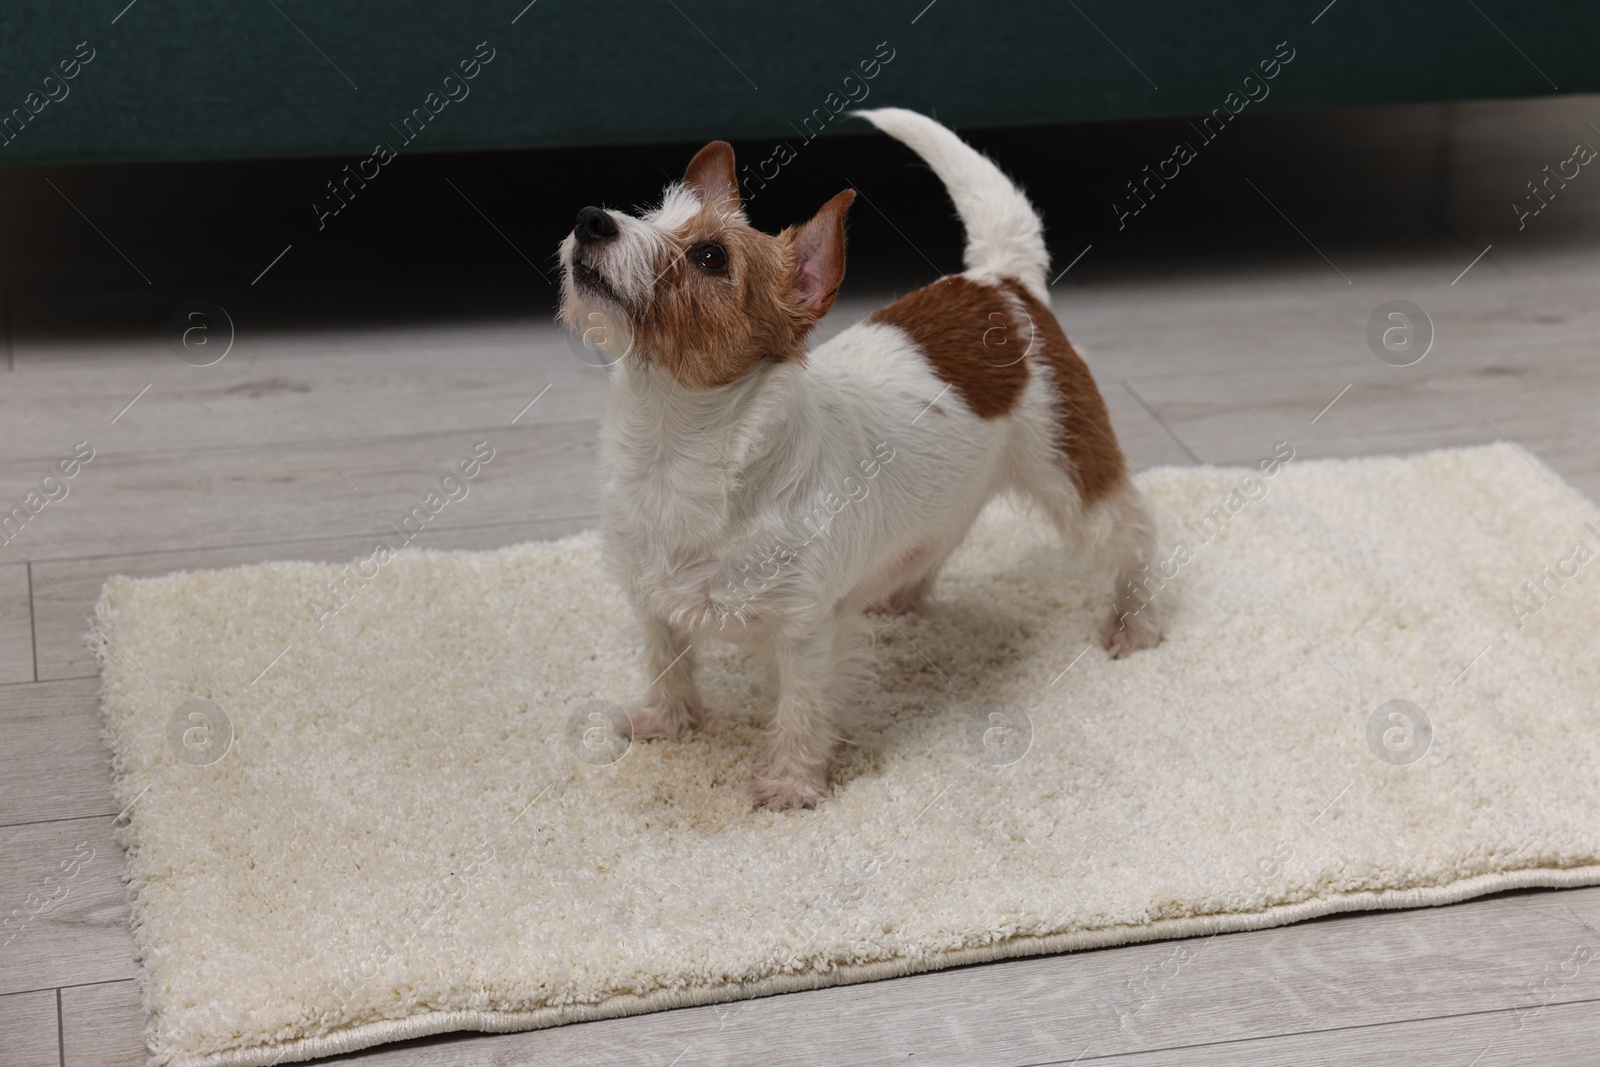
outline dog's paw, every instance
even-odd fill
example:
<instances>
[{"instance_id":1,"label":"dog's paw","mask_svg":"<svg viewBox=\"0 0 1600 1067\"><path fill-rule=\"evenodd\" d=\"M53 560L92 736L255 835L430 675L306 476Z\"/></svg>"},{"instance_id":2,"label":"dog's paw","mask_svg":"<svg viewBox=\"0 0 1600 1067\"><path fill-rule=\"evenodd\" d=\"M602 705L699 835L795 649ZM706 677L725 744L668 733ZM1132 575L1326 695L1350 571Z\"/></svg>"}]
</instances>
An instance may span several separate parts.
<instances>
[{"instance_id":1,"label":"dog's paw","mask_svg":"<svg viewBox=\"0 0 1600 1067\"><path fill-rule=\"evenodd\" d=\"M750 782L749 790L755 805L773 810L788 810L800 808L812 808L826 796L826 772L816 776L782 775L763 772L756 775Z\"/></svg>"},{"instance_id":2,"label":"dog's paw","mask_svg":"<svg viewBox=\"0 0 1600 1067\"><path fill-rule=\"evenodd\" d=\"M1163 640L1159 622L1146 612L1121 616L1113 611L1102 626L1101 643L1113 659L1125 658L1135 652L1157 646Z\"/></svg>"},{"instance_id":3,"label":"dog's paw","mask_svg":"<svg viewBox=\"0 0 1600 1067\"><path fill-rule=\"evenodd\" d=\"M639 741L679 738L691 731L698 723L698 709L691 702L683 700L642 702L631 705L624 709L630 725L632 740Z\"/></svg>"}]
</instances>

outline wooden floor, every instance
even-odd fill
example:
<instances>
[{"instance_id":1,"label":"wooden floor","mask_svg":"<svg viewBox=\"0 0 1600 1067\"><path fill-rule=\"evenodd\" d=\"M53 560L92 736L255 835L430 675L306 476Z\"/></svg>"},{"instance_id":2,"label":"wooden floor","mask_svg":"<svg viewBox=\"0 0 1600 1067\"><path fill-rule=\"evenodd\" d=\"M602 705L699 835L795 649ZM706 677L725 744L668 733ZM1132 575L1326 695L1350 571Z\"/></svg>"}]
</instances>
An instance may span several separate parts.
<instances>
[{"instance_id":1,"label":"wooden floor","mask_svg":"<svg viewBox=\"0 0 1600 1067\"><path fill-rule=\"evenodd\" d=\"M0 934L0 1065L111 1067L143 1063L142 1020L97 704L98 678L81 636L103 579L288 558L349 560L479 438L499 451L469 497L420 538L435 548L483 548L590 527L597 513L594 461L604 373L578 361L544 315L397 329L314 326L241 334L225 360L202 369L175 360L165 333L115 328L138 310L166 318L175 297L150 290L62 294L17 289L5 299L7 357L0 369L0 511L12 508L80 440L95 456L0 554L0 907L19 920ZM1526 178L1569 153L1539 145L1506 164L1498 140L1545 129L1551 146L1569 145L1599 108L1592 98L1519 114L1485 107L1465 116L1440 223L1401 247L1353 243L1313 214L1284 222L1281 247L1261 266L1097 274L1088 257L1056 288L1056 311L1088 355L1134 465L1251 462L1287 439L1301 456L1353 456L1512 439L1600 499L1600 234L1594 197L1551 204L1540 236L1498 224ZM343 1058L373 1065L962 1063L1003 1065L1356 1064L1460 1065L1595 1062L1600 1008L1600 889L1505 894L1444 908L1354 915L1189 942L1184 957L1168 942L977 966L891 981L504 1036L447 1035ZM1378 361L1366 342L1367 321L1379 304L1401 297L1424 307L1438 335L1425 359L1402 369ZM887 293L858 291L833 314L828 328L842 327ZM67 879L59 865L88 856Z\"/></svg>"}]
</instances>

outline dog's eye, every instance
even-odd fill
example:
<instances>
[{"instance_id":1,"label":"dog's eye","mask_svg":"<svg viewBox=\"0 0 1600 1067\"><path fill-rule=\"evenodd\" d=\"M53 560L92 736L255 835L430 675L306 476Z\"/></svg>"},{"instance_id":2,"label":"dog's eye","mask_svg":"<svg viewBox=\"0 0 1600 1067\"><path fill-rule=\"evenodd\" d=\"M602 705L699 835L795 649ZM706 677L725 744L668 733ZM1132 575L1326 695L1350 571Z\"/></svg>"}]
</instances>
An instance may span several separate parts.
<instances>
[{"instance_id":1,"label":"dog's eye","mask_svg":"<svg viewBox=\"0 0 1600 1067\"><path fill-rule=\"evenodd\" d=\"M716 243L706 243L698 246L692 251L692 256L696 264L703 269L710 271L719 271L726 267L727 259L726 250Z\"/></svg>"}]
</instances>

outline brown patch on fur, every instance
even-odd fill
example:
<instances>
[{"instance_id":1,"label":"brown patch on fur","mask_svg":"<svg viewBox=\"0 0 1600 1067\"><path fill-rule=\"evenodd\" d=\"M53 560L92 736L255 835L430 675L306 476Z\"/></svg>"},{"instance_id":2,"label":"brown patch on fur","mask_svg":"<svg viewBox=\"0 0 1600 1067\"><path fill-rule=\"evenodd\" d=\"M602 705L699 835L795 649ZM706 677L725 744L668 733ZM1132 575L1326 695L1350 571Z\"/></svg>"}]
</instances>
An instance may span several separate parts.
<instances>
[{"instance_id":1,"label":"brown patch on fur","mask_svg":"<svg viewBox=\"0 0 1600 1067\"><path fill-rule=\"evenodd\" d=\"M734 152L730 144L723 141L713 141L703 147L686 167L683 183L694 191L702 203L723 210L739 210L742 204L738 191Z\"/></svg>"},{"instance_id":2,"label":"brown patch on fur","mask_svg":"<svg viewBox=\"0 0 1600 1067\"><path fill-rule=\"evenodd\" d=\"M832 198L809 222L774 236L757 231L745 222L739 201L732 149L724 142L713 142L696 155L685 173L685 183L699 195L703 206L678 235L661 265L649 306L633 311L634 347L668 370L685 387L707 389L730 385L764 362L805 362L807 334L832 306L844 273L845 215L856 194L849 189ZM706 270L696 263L695 250L711 242L722 247L727 263L719 270Z\"/></svg>"},{"instance_id":3,"label":"brown patch on fur","mask_svg":"<svg viewBox=\"0 0 1600 1067\"><path fill-rule=\"evenodd\" d=\"M758 231L709 207L702 209L683 232L681 242L662 266L650 304L633 315L634 347L689 388L710 389L733 383L763 362L805 361L805 337L814 323L788 295L787 281L793 270L793 255L786 241ZM709 241L724 247L727 265L718 272L705 271L692 261L692 250Z\"/></svg>"},{"instance_id":4,"label":"brown patch on fur","mask_svg":"<svg viewBox=\"0 0 1600 1067\"><path fill-rule=\"evenodd\" d=\"M1022 305L1033 324L1032 355L1047 362L1062 405L1057 433L1057 446L1085 504L1095 502L1122 484L1126 478L1125 460L1118 446L1106 405L1089 368L1075 350L1052 312L1020 283L1007 277L1002 284Z\"/></svg>"},{"instance_id":5,"label":"brown patch on fur","mask_svg":"<svg viewBox=\"0 0 1600 1067\"><path fill-rule=\"evenodd\" d=\"M975 414L986 419L1007 415L1019 400L1028 380L1027 362L1021 357L1027 346L1028 328L1003 290L954 274L873 312L866 321L901 328L924 354L937 377L951 385Z\"/></svg>"}]
</instances>

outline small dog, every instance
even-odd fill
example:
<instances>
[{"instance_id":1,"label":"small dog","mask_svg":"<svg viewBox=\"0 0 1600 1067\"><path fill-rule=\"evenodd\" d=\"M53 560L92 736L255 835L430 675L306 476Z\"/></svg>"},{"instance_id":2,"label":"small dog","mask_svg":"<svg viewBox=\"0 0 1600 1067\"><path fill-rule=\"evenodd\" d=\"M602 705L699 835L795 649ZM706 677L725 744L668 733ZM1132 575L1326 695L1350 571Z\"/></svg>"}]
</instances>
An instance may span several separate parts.
<instances>
[{"instance_id":1,"label":"small dog","mask_svg":"<svg viewBox=\"0 0 1600 1067\"><path fill-rule=\"evenodd\" d=\"M751 228L743 212L731 146L715 141L700 151L655 209L637 216L586 206L560 248L563 322L615 361L603 438L605 551L643 623L648 694L627 710L635 740L679 737L700 722L692 643L715 634L749 645L764 656L777 693L770 741L750 787L755 803L776 809L814 806L826 793L835 715L864 669L871 613L916 610L986 502L1003 489L1017 490L1043 508L1072 548L1115 585L1100 639L1114 658L1156 645L1162 636L1156 612L1137 592L1153 549L1153 523L1127 473L1101 394L1048 307L1048 257L1037 211L995 165L933 119L893 108L856 112L919 153L944 183L966 228L965 270L913 292L809 352L806 337L834 302L845 271L845 218L856 192L843 190L806 222L773 236Z\"/></svg>"}]
</instances>

